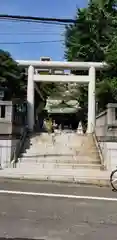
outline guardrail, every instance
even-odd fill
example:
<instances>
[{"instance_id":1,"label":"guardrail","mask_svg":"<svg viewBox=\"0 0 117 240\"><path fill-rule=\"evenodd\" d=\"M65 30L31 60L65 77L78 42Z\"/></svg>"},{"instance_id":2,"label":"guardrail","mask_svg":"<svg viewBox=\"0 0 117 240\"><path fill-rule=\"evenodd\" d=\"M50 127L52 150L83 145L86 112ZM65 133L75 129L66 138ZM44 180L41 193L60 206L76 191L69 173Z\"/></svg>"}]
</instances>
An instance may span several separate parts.
<instances>
[{"instance_id":1,"label":"guardrail","mask_svg":"<svg viewBox=\"0 0 117 240\"><path fill-rule=\"evenodd\" d=\"M27 136L28 131L28 127L26 126L25 126L22 133L20 138L16 145L16 146L11 157L11 163L13 167L16 167L16 165L18 161L18 159L22 150L25 140Z\"/></svg>"},{"instance_id":2,"label":"guardrail","mask_svg":"<svg viewBox=\"0 0 117 240\"><path fill-rule=\"evenodd\" d=\"M99 142L98 138L96 134L96 133L95 129L93 133L93 138L98 152L101 162L102 169L105 170L106 166L105 165L105 161L103 153Z\"/></svg>"},{"instance_id":3,"label":"guardrail","mask_svg":"<svg viewBox=\"0 0 117 240\"><path fill-rule=\"evenodd\" d=\"M104 170L106 167L105 168L105 163L103 154L102 150L98 141L98 139L95 132L94 131L93 136L94 140L97 150L98 151L101 162L102 169Z\"/></svg>"},{"instance_id":4,"label":"guardrail","mask_svg":"<svg viewBox=\"0 0 117 240\"><path fill-rule=\"evenodd\" d=\"M11 145L10 145L8 140L3 140L1 145L1 142L0 145L0 170L4 168L7 168L9 165L11 150Z\"/></svg>"}]
</instances>

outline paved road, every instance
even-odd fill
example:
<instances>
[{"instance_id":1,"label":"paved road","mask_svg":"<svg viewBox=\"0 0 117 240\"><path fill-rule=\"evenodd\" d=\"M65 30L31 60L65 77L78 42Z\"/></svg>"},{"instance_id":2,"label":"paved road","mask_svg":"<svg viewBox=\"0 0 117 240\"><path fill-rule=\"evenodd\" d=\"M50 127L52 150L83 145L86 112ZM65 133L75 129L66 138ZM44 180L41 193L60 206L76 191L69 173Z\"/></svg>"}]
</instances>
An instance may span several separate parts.
<instances>
[{"instance_id":1,"label":"paved road","mask_svg":"<svg viewBox=\"0 0 117 240\"><path fill-rule=\"evenodd\" d=\"M4 193L0 193L0 237L16 237L34 239L34 238L46 240L77 240L75 239L82 240L80 239L87 240L97 240L101 239L112 240L117 240L117 202L111 201L99 200L77 199L58 198L58 197L31 196ZM82 196L93 196L113 198L117 198L117 193L112 192L110 188L100 188L77 186L54 184L38 183L30 182L12 181L8 182L0 181L0 190L22 191L35 192L40 192L66 194L70 194Z\"/></svg>"}]
</instances>

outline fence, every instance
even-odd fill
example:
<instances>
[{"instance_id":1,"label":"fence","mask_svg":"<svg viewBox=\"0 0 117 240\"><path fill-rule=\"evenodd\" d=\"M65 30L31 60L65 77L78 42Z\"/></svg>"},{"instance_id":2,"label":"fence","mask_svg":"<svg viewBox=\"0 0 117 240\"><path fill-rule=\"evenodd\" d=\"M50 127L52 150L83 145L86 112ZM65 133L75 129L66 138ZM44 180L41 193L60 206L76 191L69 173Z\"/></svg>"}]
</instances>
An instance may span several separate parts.
<instances>
[{"instance_id":1,"label":"fence","mask_svg":"<svg viewBox=\"0 0 117 240\"><path fill-rule=\"evenodd\" d=\"M106 166L107 170L111 171L117 167L117 142L103 142L105 143L101 143L99 144L103 146L101 146L103 150L103 154L105 158Z\"/></svg>"},{"instance_id":2,"label":"fence","mask_svg":"<svg viewBox=\"0 0 117 240\"><path fill-rule=\"evenodd\" d=\"M14 104L13 107L13 118L12 121L13 119L13 124L18 125L26 125L27 123L27 103L24 102L23 104Z\"/></svg>"},{"instance_id":3,"label":"fence","mask_svg":"<svg viewBox=\"0 0 117 240\"><path fill-rule=\"evenodd\" d=\"M95 132L97 140L101 150L104 161L104 165L107 170L111 171L116 168L117 164L117 126L113 125L109 125L105 124L106 125L100 125L96 126Z\"/></svg>"},{"instance_id":4,"label":"fence","mask_svg":"<svg viewBox=\"0 0 117 240\"><path fill-rule=\"evenodd\" d=\"M0 140L0 164L1 168L8 167L10 163L11 153L13 148L14 148L13 144L16 144L11 140Z\"/></svg>"},{"instance_id":5,"label":"fence","mask_svg":"<svg viewBox=\"0 0 117 240\"><path fill-rule=\"evenodd\" d=\"M16 165L18 161L18 159L20 155L24 145L28 132L28 130L27 126L24 126L22 133L20 137L20 139L18 139L16 143L13 147L12 149L10 161L13 167L16 167Z\"/></svg>"},{"instance_id":6,"label":"fence","mask_svg":"<svg viewBox=\"0 0 117 240\"><path fill-rule=\"evenodd\" d=\"M117 140L117 126L111 125L104 124L106 125L102 125L96 126L95 131L96 136L99 142L116 142Z\"/></svg>"}]
</instances>

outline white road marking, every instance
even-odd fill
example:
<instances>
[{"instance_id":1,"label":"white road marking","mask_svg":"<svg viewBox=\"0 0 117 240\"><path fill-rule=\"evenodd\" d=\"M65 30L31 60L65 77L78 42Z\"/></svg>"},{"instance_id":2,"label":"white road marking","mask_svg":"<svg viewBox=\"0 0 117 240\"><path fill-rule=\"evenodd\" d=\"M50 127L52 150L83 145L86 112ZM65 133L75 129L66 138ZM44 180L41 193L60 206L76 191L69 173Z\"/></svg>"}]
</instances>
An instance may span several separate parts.
<instances>
[{"instance_id":1,"label":"white road marking","mask_svg":"<svg viewBox=\"0 0 117 240\"><path fill-rule=\"evenodd\" d=\"M0 194L5 194L20 195L24 196L22 195L27 196L25 195L32 196L40 196L45 197L60 198L76 199L79 199L94 200L112 201L117 202L117 198L108 198L104 197L92 196L84 196L74 195L58 194L48 193L32 192L15 191L5 190L0 190Z\"/></svg>"}]
</instances>

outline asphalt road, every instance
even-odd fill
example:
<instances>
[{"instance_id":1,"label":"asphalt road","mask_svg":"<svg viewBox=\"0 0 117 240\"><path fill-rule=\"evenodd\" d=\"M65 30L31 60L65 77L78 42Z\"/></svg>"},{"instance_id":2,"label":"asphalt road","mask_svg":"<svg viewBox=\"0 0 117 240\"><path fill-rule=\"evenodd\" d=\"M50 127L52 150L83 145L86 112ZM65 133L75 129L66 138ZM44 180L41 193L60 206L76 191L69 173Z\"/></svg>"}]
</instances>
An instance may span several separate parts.
<instances>
[{"instance_id":1,"label":"asphalt road","mask_svg":"<svg viewBox=\"0 0 117 240\"><path fill-rule=\"evenodd\" d=\"M83 239L90 240L96 239L95 240L103 239L110 240L117 240L117 201L107 200L109 201L94 199L96 200L80 199L74 199L58 197L30 196L17 194L11 193L13 194L3 193L0 192L0 237L13 238L26 238L31 239L54 240L79 240ZM117 193L113 192L108 188L89 187L70 185L51 184L32 182L12 181L8 182L0 181L0 190L21 191L29 192L46 193L69 194L81 196L92 196L111 198L117 198Z\"/></svg>"}]
</instances>

